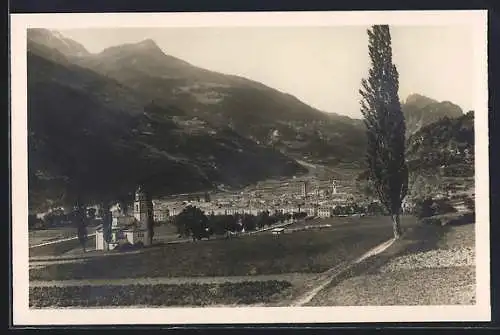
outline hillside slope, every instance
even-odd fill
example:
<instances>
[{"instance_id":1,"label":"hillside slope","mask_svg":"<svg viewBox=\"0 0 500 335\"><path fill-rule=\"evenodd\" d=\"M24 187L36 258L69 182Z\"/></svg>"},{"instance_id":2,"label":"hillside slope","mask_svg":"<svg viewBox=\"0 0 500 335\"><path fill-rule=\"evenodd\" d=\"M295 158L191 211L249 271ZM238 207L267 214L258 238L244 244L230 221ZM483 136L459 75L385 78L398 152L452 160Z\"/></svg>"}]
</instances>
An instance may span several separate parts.
<instances>
[{"instance_id":1,"label":"hillside slope","mask_svg":"<svg viewBox=\"0 0 500 335\"><path fill-rule=\"evenodd\" d=\"M292 175L306 171L299 164L276 151L246 139L227 127L214 127L208 123L186 115L180 110L155 103L113 80L70 63L61 64L65 56L52 49L50 53L36 53L42 49L32 42L28 49L28 127L30 208L47 205L46 200L66 199L70 201L78 194L90 200L98 201L103 198L124 196L134 189L137 183L144 183L155 193L183 192L211 188L222 183L231 186L240 186L270 177Z\"/></svg>"},{"instance_id":2,"label":"hillside slope","mask_svg":"<svg viewBox=\"0 0 500 335\"><path fill-rule=\"evenodd\" d=\"M101 52L78 60L79 64L116 80L126 86L152 99L162 99L191 115L207 121L215 125L227 125L243 136L255 142L270 146L296 158L334 165L341 163L359 165L361 161L358 153L364 146L363 129L361 123L347 117L322 112L307 105L293 96L248 79L219 73L200 68L166 54L150 39L138 43L122 45L108 48Z\"/></svg>"},{"instance_id":3,"label":"hillside slope","mask_svg":"<svg viewBox=\"0 0 500 335\"><path fill-rule=\"evenodd\" d=\"M436 171L440 169L447 175L454 176L473 176L474 172L474 112L470 112L458 118L445 118L430 124L422 128L409 138L407 146L407 157L411 171Z\"/></svg>"}]
</instances>

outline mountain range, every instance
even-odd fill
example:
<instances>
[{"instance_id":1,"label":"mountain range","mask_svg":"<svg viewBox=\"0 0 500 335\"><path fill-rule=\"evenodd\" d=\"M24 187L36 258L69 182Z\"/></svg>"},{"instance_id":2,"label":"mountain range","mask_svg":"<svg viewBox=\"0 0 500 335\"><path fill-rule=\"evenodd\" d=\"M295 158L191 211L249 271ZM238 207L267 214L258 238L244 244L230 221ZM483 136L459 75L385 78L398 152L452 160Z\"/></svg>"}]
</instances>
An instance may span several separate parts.
<instances>
[{"instance_id":1,"label":"mountain range","mask_svg":"<svg viewBox=\"0 0 500 335\"><path fill-rule=\"evenodd\" d=\"M326 113L311 107L291 95L246 78L218 73L197 67L167 54L152 40L110 47L97 54L89 53L83 45L56 32L43 29L29 29L27 42L28 74L29 183L30 207L37 208L46 204L45 199L72 199L77 196L96 201L108 197L128 196L138 183L145 184L153 194L159 194L213 189L217 187L240 187L263 179L300 175L308 171L299 161L360 170L364 164L364 126L362 121L333 113ZM456 117L462 114L459 107L447 102L440 102L418 95L411 95L402 106L407 120L408 137L423 127L445 116Z\"/></svg>"},{"instance_id":2,"label":"mountain range","mask_svg":"<svg viewBox=\"0 0 500 335\"><path fill-rule=\"evenodd\" d=\"M407 129L407 135L409 137L417 132L422 128L430 124L440 120L446 117L451 118L457 118L463 116L464 114L463 110L457 105L447 101L440 102L425 96L418 94L410 94L402 105L402 110L405 117L405 121Z\"/></svg>"}]
</instances>

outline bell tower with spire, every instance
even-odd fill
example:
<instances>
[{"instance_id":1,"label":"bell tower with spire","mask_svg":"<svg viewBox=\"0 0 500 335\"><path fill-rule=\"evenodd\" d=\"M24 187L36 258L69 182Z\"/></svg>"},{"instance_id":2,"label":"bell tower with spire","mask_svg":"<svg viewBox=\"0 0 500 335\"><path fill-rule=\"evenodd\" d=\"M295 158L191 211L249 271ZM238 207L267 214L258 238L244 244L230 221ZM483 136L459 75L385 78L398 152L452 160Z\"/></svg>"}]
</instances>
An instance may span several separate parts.
<instances>
[{"instance_id":1,"label":"bell tower with spire","mask_svg":"<svg viewBox=\"0 0 500 335\"><path fill-rule=\"evenodd\" d=\"M147 224L149 215L152 210L150 202L148 197L143 187L140 185L137 189L135 193L134 210L134 215L135 219L139 222L142 227L145 227Z\"/></svg>"}]
</instances>

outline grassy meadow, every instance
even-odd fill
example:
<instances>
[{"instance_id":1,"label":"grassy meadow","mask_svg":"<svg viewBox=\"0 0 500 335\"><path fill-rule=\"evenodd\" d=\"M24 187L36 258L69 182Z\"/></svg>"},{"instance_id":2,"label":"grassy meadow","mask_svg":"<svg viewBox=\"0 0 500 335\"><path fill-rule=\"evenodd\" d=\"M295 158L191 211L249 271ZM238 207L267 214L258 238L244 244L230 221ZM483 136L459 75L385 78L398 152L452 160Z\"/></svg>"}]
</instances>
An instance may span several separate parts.
<instances>
[{"instance_id":1,"label":"grassy meadow","mask_svg":"<svg viewBox=\"0 0 500 335\"><path fill-rule=\"evenodd\" d=\"M160 245L146 249L139 254L125 254L114 257L100 257L81 263L53 264L41 269L31 269L29 280L104 279L158 277L240 276L249 275L293 273L320 273L340 263L358 257L369 249L392 237L391 221L386 217L367 217L362 219L352 218L352 225L343 225L326 229L302 231L281 235L277 237L270 234L259 234L226 240L216 240L168 245ZM411 225L412 219L408 218L407 222Z\"/></svg>"}]
</instances>

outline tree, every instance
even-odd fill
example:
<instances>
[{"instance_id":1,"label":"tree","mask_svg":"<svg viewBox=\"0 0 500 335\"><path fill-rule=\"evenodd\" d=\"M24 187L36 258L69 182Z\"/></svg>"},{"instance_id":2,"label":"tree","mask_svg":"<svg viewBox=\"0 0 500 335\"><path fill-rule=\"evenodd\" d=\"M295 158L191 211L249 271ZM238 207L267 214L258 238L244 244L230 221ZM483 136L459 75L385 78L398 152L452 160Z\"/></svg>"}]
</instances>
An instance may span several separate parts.
<instances>
[{"instance_id":1,"label":"tree","mask_svg":"<svg viewBox=\"0 0 500 335\"><path fill-rule=\"evenodd\" d=\"M208 224L211 230L214 234L219 235L224 235L226 232L226 225L224 221L224 217L223 216L215 215L212 213L208 218Z\"/></svg>"},{"instance_id":2,"label":"tree","mask_svg":"<svg viewBox=\"0 0 500 335\"><path fill-rule=\"evenodd\" d=\"M109 244L110 242L111 244L112 236L112 214L109 207L109 203L108 202L104 202L102 208L100 209L101 211L101 215L103 222L103 237L105 242Z\"/></svg>"},{"instance_id":3,"label":"tree","mask_svg":"<svg viewBox=\"0 0 500 335\"><path fill-rule=\"evenodd\" d=\"M176 224L179 234L186 236L191 236L193 240L198 239L198 240L204 237L208 237L210 231L208 223L208 219L204 213L198 208L194 206L187 206L182 212L177 215L176 220Z\"/></svg>"},{"instance_id":4,"label":"tree","mask_svg":"<svg viewBox=\"0 0 500 335\"><path fill-rule=\"evenodd\" d=\"M256 218L254 215L250 214L244 214L242 218L242 221L243 227L245 230L246 231L254 231L256 228Z\"/></svg>"},{"instance_id":5,"label":"tree","mask_svg":"<svg viewBox=\"0 0 500 335\"><path fill-rule=\"evenodd\" d=\"M101 218L105 217L104 216L104 212L105 213L103 208L99 208L96 215L97 216Z\"/></svg>"},{"instance_id":6,"label":"tree","mask_svg":"<svg viewBox=\"0 0 500 335\"><path fill-rule=\"evenodd\" d=\"M83 250L83 252L86 252L87 233L86 220L85 209L81 203L82 202L78 201L76 207L73 217L75 219L77 227L77 232L78 238Z\"/></svg>"},{"instance_id":7,"label":"tree","mask_svg":"<svg viewBox=\"0 0 500 335\"><path fill-rule=\"evenodd\" d=\"M261 229L265 227L269 220L269 214L267 211L263 211L259 213L256 219L256 224L259 229Z\"/></svg>"},{"instance_id":8,"label":"tree","mask_svg":"<svg viewBox=\"0 0 500 335\"><path fill-rule=\"evenodd\" d=\"M87 210L87 215L91 220L95 219L96 215L96 209L92 207Z\"/></svg>"},{"instance_id":9,"label":"tree","mask_svg":"<svg viewBox=\"0 0 500 335\"><path fill-rule=\"evenodd\" d=\"M369 54L371 61L368 79L362 79L362 87L359 91L362 97L361 102L361 108L367 132L367 160L369 171L369 178L379 199L387 209L392 218L394 238L399 238L401 234L400 217L402 202L406 195L408 187L408 170L405 159L405 140L406 126L398 94L399 84L399 75L395 66L392 61L392 51L390 30L388 25L375 25L368 30L369 44Z\"/></svg>"},{"instance_id":10,"label":"tree","mask_svg":"<svg viewBox=\"0 0 500 335\"><path fill-rule=\"evenodd\" d=\"M128 209L127 202L124 198L120 198L118 201L118 203L120 207L121 211L123 214L124 215L128 215Z\"/></svg>"},{"instance_id":11,"label":"tree","mask_svg":"<svg viewBox=\"0 0 500 335\"><path fill-rule=\"evenodd\" d=\"M147 228L149 241L149 245L152 245L153 241L154 233L154 211L152 199L150 193L146 193L147 207Z\"/></svg>"}]
</instances>

